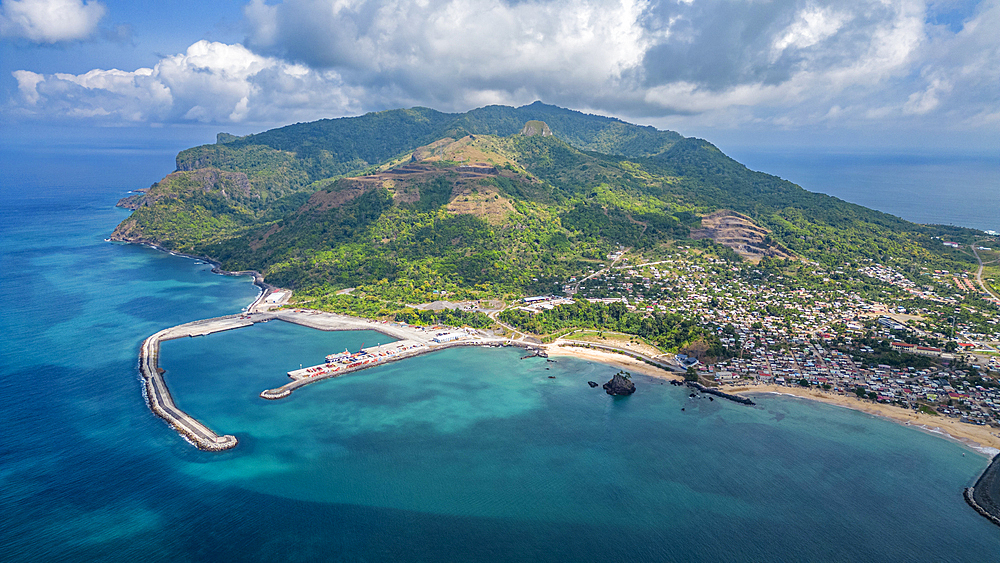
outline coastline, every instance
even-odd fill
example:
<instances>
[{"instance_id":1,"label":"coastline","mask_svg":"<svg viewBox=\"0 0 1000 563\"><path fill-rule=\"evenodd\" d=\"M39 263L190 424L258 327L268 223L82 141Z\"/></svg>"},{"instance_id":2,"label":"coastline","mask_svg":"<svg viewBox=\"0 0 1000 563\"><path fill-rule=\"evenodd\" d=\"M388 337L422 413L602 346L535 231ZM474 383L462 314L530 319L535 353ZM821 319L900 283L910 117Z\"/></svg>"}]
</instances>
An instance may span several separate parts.
<instances>
[{"instance_id":1,"label":"coastline","mask_svg":"<svg viewBox=\"0 0 1000 563\"><path fill-rule=\"evenodd\" d=\"M772 394L793 396L858 411L960 443L982 455L991 458L1000 452L1000 432L991 427L967 424L945 416L935 416L903 409L898 407L871 402L849 396L811 389L787 387L770 384L738 387L727 387L729 392L744 395L763 395Z\"/></svg>"},{"instance_id":2,"label":"coastline","mask_svg":"<svg viewBox=\"0 0 1000 563\"><path fill-rule=\"evenodd\" d=\"M120 238L115 238L113 233L111 238L104 239L108 242L115 242L125 244L132 244L147 247L176 256L202 261L212 266L212 273L228 276L240 276L249 275L253 279L252 283L262 291L258 296L247 308L248 310L257 305L261 298L270 291L278 289L277 287L266 283L263 274L255 270L229 271L222 268L221 263L209 257L191 254L179 251L167 249L151 241L143 240L128 240Z\"/></svg>"},{"instance_id":3,"label":"coastline","mask_svg":"<svg viewBox=\"0 0 1000 563\"><path fill-rule=\"evenodd\" d=\"M683 376L655 367L635 358L621 354L576 346L560 346L555 343L541 346L549 356L557 356L572 357L604 364L616 368L656 378L671 380L683 380Z\"/></svg>"},{"instance_id":4,"label":"coastline","mask_svg":"<svg viewBox=\"0 0 1000 563\"><path fill-rule=\"evenodd\" d=\"M724 386L719 389L741 396L773 394L788 395L854 410L879 417L960 443L981 455L991 458L1000 453L1000 432L994 432L991 427L966 424L947 417L933 416L888 405L868 402L852 397L813 389L779 386L772 384L763 385L755 384L748 386ZM577 346L563 346L557 341L546 345L532 345L545 350L550 356L568 356L600 363L651 377L672 381L683 380L683 374L656 367L626 354L633 353L625 350L619 353ZM109 239L115 242L143 245L178 256L204 261L212 266L212 272L222 275L235 276L249 275L261 292L247 308L248 312L253 311L269 293L279 288L266 283L262 274L254 270L238 271L223 270L219 262L207 257L169 250L150 241L131 241ZM355 317L358 322L374 322L369 319ZM516 345L521 343L507 342Z\"/></svg>"},{"instance_id":5,"label":"coastline","mask_svg":"<svg viewBox=\"0 0 1000 563\"><path fill-rule=\"evenodd\" d=\"M804 388L770 385L722 386L720 390L741 396L764 395L787 395L853 410L885 419L898 424L960 443L979 454L991 458L1000 453L1000 431L988 426L971 425L943 416L934 416L902 409L898 407L870 402L844 395ZM544 347L550 356L567 356L602 363L618 369L622 369L665 380L684 380L682 375L655 368L639 360L620 354L579 347L568 347L551 344Z\"/></svg>"}]
</instances>

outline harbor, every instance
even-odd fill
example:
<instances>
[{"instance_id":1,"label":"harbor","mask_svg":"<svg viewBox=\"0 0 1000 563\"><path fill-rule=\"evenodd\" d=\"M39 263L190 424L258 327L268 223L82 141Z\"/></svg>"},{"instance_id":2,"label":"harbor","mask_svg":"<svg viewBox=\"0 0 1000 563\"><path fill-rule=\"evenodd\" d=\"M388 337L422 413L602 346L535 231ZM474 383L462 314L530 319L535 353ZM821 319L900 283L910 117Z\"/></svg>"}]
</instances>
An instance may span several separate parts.
<instances>
[{"instance_id":1,"label":"harbor","mask_svg":"<svg viewBox=\"0 0 1000 563\"><path fill-rule=\"evenodd\" d=\"M494 336L478 330L446 327L424 327L364 319L331 313L307 310L262 311L251 308L251 312L191 322L159 331L146 339L140 348L139 367L144 386L144 394L150 410L164 420L184 438L200 449L208 451L221 451L235 447L239 443L235 436L227 434L220 435L177 407L173 400L163 376L165 372L159 366L160 342L187 337L197 337L251 326L255 324L277 320L325 331L344 331L375 330L395 340L353 352L348 350L328 355L324 363L286 372L291 381L278 387L262 391L259 396L268 400L287 398L294 390L318 381L342 376L359 370L456 346L516 346L531 349L537 348L535 344ZM264 303L263 294L255 303Z\"/></svg>"},{"instance_id":2,"label":"harbor","mask_svg":"<svg viewBox=\"0 0 1000 563\"><path fill-rule=\"evenodd\" d=\"M218 332L250 326L254 323L243 315L209 319L187 323L159 331L146 339L140 348L139 367L144 386L144 394L148 405L153 413L162 418L183 437L200 449L210 451L221 451L235 447L238 441L234 435L219 435L177 407L163 378L163 371L158 365L161 342L178 338L202 336Z\"/></svg>"}]
</instances>

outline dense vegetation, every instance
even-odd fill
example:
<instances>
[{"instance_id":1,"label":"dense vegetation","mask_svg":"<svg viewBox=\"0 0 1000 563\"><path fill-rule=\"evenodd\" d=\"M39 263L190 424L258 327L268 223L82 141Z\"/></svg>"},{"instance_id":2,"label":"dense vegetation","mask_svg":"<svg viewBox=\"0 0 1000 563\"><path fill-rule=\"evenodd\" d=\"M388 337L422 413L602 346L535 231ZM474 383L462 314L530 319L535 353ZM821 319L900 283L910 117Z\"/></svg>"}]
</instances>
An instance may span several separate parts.
<instances>
[{"instance_id":1,"label":"dense vegetation","mask_svg":"<svg viewBox=\"0 0 1000 563\"><path fill-rule=\"evenodd\" d=\"M592 303L585 300L578 300L573 303L534 314L518 309L509 309L502 312L499 319L519 329L538 334L550 334L566 328L595 328L621 332L638 336L656 345L662 350L675 352L688 345L698 342L707 345L709 356L718 358L725 354L725 350L716 335L702 327L698 322L675 314L657 313L649 315L629 311L625 304L619 302L608 304L598 302Z\"/></svg>"},{"instance_id":2,"label":"dense vegetation","mask_svg":"<svg viewBox=\"0 0 1000 563\"><path fill-rule=\"evenodd\" d=\"M735 209L769 231L768 243L779 244L798 257L832 266L890 261L902 272L930 266L955 270L969 265L973 257L943 248L935 235L962 242L973 240L973 230L922 226L806 190L773 176L749 170L703 140L537 103L520 108L492 106L461 114L447 114L424 108L373 113L365 116L292 125L244 137L220 134L216 144L184 150L177 158L178 171L151 187L142 205L114 233L121 240L143 240L219 260L227 270L256 269L272 283L293 289L323 306L368 314L397 315L410 303L428 302L446 295L452 300L549 293L574 276L607 260L607 255L623 246L653 257L658 249L681 241L736 262L735 252L706 240L692 241L687 238L705 213L721 209ZM474 138L476 159L493 164L495 171L467 180L461 170L464 161L441 158L415 180L358 181L347 176L389 171L409 163L411 151L431 143L443 147ZM629 319L629 330L642 330L672 347L698 335L662 333ZM555 136L524 136L517 134L529 119L547 122ZM351 286L364 298L328 295Z\"/></svg>"}]
</instances>

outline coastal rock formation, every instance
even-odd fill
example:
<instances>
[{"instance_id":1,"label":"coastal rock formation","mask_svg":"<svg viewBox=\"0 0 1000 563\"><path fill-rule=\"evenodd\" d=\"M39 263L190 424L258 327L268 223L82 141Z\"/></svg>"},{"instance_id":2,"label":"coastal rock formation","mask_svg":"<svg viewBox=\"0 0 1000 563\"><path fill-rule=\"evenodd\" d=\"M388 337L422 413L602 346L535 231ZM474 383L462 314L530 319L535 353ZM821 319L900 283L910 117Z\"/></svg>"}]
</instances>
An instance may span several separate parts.
<instances>
[{"instance_id":1,"label":"coastal rock formation","mask_svg":"<svg viewBox=\"0 0 1000 563\"><path fill-rule=\"evenodd\" d=\"M133 211L139 208L143 201L148 190L147 188L134 190L132 194L121 199L117 202L116 207L124 208Z\"/></svg>"},{"instance_id":2,"label":"coastal rock formation","mask_svg":"<svg viewBox=\"0 0 1000 563\"><path fill-rule=\"evenodd\" d=\"M717 396L732 401L750 406L754 406L755 404L751 399L737 395L726 393L712 388L706 387L696 382L688 381L684 383L690 387L694 388L703 393ZM689 396L694 397L693 393Z\"/></svg>"},{"instance_id":3,"label":"coastal rock formation","mask_svg":"<svg viewBox=\"0 0 1000 563\"><path fill-rule=\"evenodd\" d=\"M603 385L603 387L609 395L630 395L635 392L635 384L631 381L627 372L620 372L615 374L612 379Z\"/></svg>"}]
</instances>

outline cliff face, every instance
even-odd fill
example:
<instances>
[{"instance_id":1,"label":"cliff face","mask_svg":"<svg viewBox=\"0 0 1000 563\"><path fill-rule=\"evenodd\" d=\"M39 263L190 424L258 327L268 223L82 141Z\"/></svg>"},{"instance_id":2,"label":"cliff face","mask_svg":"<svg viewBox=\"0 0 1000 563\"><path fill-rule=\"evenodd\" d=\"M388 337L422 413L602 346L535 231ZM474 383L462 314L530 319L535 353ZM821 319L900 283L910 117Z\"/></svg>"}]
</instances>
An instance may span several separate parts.
<instances>
[{"instance_id":1,"label":"cliff face","mask_svg":"<svg viewBox=\"0 0 1000 563\"><path fill-rule=\"evenodd\" d=\"M530 120L525 125L521 131L521 135L526 136L532 136L539 135L543 137L552 136L552 132L548 125L545 122L536 120Z\"/></svg>"},{"instance_id":2,"label":"cliff face","mask_svg":"<svg viewBox=\"0 0 1000 563\"><path fill-rule=\"evenodd\" d=\"M135 211L141 205L146 195L147 189L143 189L135 191L138 193L136 193L120 199L115 206Z\"/></svg>"},{"instance_id":3,"label":"cliff face","mask_svg":"<svg viewBox=\"0 0 1000 563\"><path fill-rule=\"evenodd\" d=\"M118 225L109 237L111 241L126 242L146 242L141 228L135 219L129 218Z\"/></svg>"}]
</instances>

